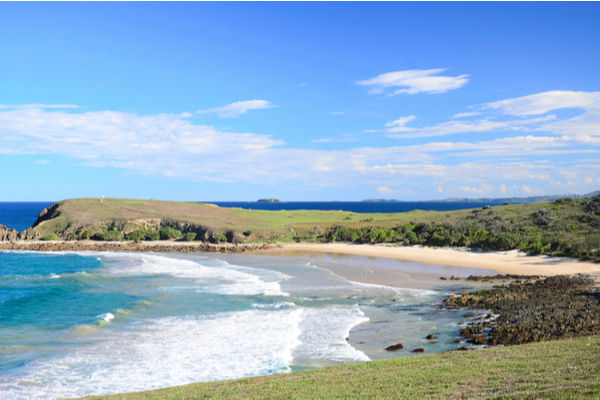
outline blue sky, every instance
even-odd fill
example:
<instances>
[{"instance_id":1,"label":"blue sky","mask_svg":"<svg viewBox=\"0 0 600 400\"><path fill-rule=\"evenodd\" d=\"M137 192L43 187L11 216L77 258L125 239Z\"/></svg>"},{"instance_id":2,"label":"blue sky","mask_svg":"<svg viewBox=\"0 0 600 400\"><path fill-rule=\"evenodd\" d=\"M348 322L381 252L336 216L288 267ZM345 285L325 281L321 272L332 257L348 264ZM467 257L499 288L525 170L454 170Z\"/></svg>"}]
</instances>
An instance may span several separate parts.
<instances>
[{"instance_id":1,"label":"blue sky","mask_svg":"<svg viewBox=\"0 0 600 400\"><path fill-rule=\"evenodd\" d=\"M458 197L504 197L543 194L586 193L600 188L600 4L591 3L0 3L0 201L30 201L99 196L183 200L239 201L270 197L291 201L360 200L373 197L412 200Z\"/></svg>"}]
</instances>

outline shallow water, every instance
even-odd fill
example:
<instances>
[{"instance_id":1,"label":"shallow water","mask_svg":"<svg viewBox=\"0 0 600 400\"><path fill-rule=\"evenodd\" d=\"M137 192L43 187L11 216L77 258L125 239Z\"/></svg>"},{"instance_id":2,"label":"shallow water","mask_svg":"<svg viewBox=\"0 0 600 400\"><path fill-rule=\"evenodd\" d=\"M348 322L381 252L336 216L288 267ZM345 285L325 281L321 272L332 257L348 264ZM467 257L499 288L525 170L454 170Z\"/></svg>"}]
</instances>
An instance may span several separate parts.
<instances>
[{"instance_id":1,"label":"shallow water","mask_svg":"<svg viewBox=\"0 0 600 400\"><path fill-rule=\"evenodd\" d=\"M202 255L94 252L58 253L0 252L0 398L57 398L146 390L201 381L209 381L285 372L307 368L409 355L412 348L425 347L428 353L454 349L457 327L462 320L456 311L439 310L435 305L454 287L430 284L428 289L393 288L349 282L324 268L321 261L303 257L294 258L239 255ZM406 350L390 353L383 348L401 341ZM439 338L433 343L424 339L430 332Z\"/></svg>"}]
</instances>

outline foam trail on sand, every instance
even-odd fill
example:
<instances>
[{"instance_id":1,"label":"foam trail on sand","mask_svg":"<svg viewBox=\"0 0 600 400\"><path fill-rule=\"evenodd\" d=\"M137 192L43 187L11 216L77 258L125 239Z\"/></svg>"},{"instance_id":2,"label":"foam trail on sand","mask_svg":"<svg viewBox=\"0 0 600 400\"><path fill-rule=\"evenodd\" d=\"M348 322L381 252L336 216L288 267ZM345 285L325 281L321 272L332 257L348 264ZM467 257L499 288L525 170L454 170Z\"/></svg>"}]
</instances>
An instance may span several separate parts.
<instances>
[{"instance_id":1,"label":"foam trail on sand","mask_svg":"<svg viewBox=\"0 0 600 400\"><path fill-rule=\"evenodd\" d=\"M330 360L338 362L347 362L370 361L369 357L362 352L349 345L346 340L352 327L369 320L357 306L345 307L310 308L306 310L300 323L300 329L301 333L299 337L301 344L295 348L293 354L295 358Z\"/></svg>"}]
</instances>

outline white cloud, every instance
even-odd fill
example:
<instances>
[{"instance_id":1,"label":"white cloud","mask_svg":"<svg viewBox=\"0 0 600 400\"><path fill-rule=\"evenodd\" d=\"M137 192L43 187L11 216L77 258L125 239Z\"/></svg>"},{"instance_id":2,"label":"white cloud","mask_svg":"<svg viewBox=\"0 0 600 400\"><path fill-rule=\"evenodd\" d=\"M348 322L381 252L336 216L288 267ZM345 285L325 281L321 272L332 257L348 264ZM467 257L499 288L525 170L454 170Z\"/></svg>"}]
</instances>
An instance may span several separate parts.
<instances>
[{"instance_id":1,"label":"white cloud","mask_svg":"<svg viewBox=\"0 0 600 400\"><path fill-rule=\"evenodd\" d=\"M40 164L49 164L49 161L45 160L38 160L33 163Z\"/></svg>"},{"instance_id":2,"label":"white cloud","mask_svg":"<svg viewBox=\"0 0 600 400\"><path fill-rule=\"evenodd\" d=\"M381 131L390 133L387 137L394 138L416 138L442 136L463 133L479 133L504 130L509 131L528 131L527 126L537 124L554 120L556 117L551 115L545 117L522 120L504 121L497 121L487 118L471 122L457 121L451 121L428 127L422 128L413 128L402 126L398 128L390 128L384 129ZM395 132L404 132L399 134Z\"/></svg>"},{"instance_id":3,"label":"white cloud","mask_svg":"<svg viewBox=\"0 0 600 400\"><path fill-rule=\"evenodd\" d=\"M435 76L447 70L445 69L432 69L428 70L413 70L399 71L382 74L370 79L356 82L357 85L372 87L369 92L371 94L383 93L385 88L394 87L401 87L405 88L394 91L391 95L395 95L403 93L412 94L416 94L421 92L430 93L441 93L462 87L468 82L468 75L461 75L456 77L440 76Z\"/></svg>"},{"instance_id":4,"label":"white cloud","mask_svg":"<svg viewBox=\"0 0 600 400\"><path fill-rule=\"evenodd\" d=\"M530 194L534 192L533 191L531 187L524 184L521 187L523 191Z\"/></svg>"},{"instance_id":5,"label":"white cloud","mask_svg":"<svg viewBox=\"0 0 600 400\"><path fill-rule=\"evenodd\" d=\"M480 187L479 189L475 187L464 186L460 186L459 189L462 191L474 193L478 193L482 194L487 193L493 190L493 186L489 185L490 184L483 183Z\"/></svg>"},{"instance_id":6,"label":"white cloud","mask_svg":"<svg viewBox=\"0 0 600 400\"><path fill-rule=\"evenodd\" d=\"M499 109L504 113L509 115L518 116L540 115L553 110L568 108L595 109L600 109L600 92L585 92L563 91L549 91L541 93L512 99L489 103L486 106L493 109Z\"/></svg>"},{"instance_id":7,"label":"white cloud","mask_svg":"<svg viewBox=\"0 0 600 400\"><path fill-rule=\"evenodd\" d=\"M506 186L505 184L501 184L499 189L501 193L506 194Z\"/></svg>"},{"instance_id":8,"label":"white cloud","mask_svg":"<svg viewBox=\"0 0 600 400\"><path fill-rule=\"evenodd\" d=\"M465 133L483 133L496 131L546 132L557 135L577 136L578 140L593 144L600 144L600 92L585 92L551 91L528 96L484 104L483 110L495 109L500 111L505 115L500 118L496 115L489 115L475 121L453 120L423 128L413 128L405 126L406 122L398 127L387 125L385 129L379 130L368 130L367 132L379 131L388 133L388 137L401 139L442 136ZM583 114L572 118L564 119L559 119L554 115L532 117L563 108L578 108L583 110ZM482 114L478 112L455 114L452 118L456 118Z\"/></svg>"},{"instance_id":9,"label":"white cloud","mask_svg":"<svg viewBox=\"0 0 600 400\"><path fill-rule=\"evenodd\" d=\"M378 193L383 194L389 194L393 193L393 190L386 187L379 187L376 189Z\"/></svg>"},{"instance_id":10,"label":"white cloud","mask_svg":"<svg viewBox=\"0 0 600 400\"><path fill-rule=\"evenodd\" d=\"M528 156L549 152L599 151L600 142L583 136L536 136L532 134L477 142L433 142L410 146L374 147L359 147L341 150L318 150L285 147L285 142L267 135L224 132L213 126L195 125L188 119L190 113L147 115L110 111L73 111L50 108L15 107L0 110L0 154L37 154L41 160L44 154L60 154L77 159L81 165L97 167L115 167L146 175L164 175L176 179L273 184L286 181L305 187L330 186L334 185L358 187L372 181L375 187L395 187L402 181L403 188L434 191L447 181L459 181L463 187L486 193L495 185L539 185L534 182L583 182L584 177L600 176L600 163L599 159L536 162ZM402 117L393 127L401 126L408 117ZM343 136L338 140L351 140L351 136ZM461 153L468 161L456 158ZM487 157L475 163L475 157ZM445 185L445 192L453 190Z\"/></svg>"},{"instance_id":11,"label":"white cloud","mask_svg":"<svg viewBox=\"0 0 600 400\"><path fill-rule=\"evenodd\" d=\"M196 113L217 113L220 118L236 118L243 114L246 114L248 110L252 110L272 108L279 107L271 104L265 100L252 100L250 101L241 101L229 104L225 106L221 107L214 108L206 110L200 110Z\"/></svg>"},{"instance_id":12,"label":"white cloud","mask_svg":"<svg viewBox=\"0 0 600 400\"><path fill-rule=\"evenodd\" d=\"M584 180L585 183L588 184L593 182L593 178L591 177L586 177Z\"/></svg>"},{"instance_id":13,"label":"white cloud","mask_svg":"<svg viewBox=\"0 0 600 400\"><path fill-rule=\"evenodd\" d=\"M461 191L477 193L481 193L479 192L481 191L476 188L472 188L468 186L461 186L460 189Z\"/></svg>"},{"instance_id":14,"label":"white cloud","mask_svg":"<svg viewBox=\"0 0 600 400\"><path fill-rule=\"evenodd\" d=\"M384 125L387 127L394 127L395 129L404 127L404 125L405 125L411 121L416 118L413 114L409 117L401 117L394 121L391 121Z\"/></svg>"},{"instance_id":15,"label":"white cloud","mask_svg":"<svg viewBox=\"0 0 600 400\"><path fill-rule=\"evenodd\" d=\"M482 113L478 112L466 112L464 113L460 113L454 114L451 118L453 119L462 118L479 115Z\"/></svg>"},{"instance_id":16,"label":"white cloud","mask_svg":"<svg viewBox=\"0 0 600 400\"><path fill-rule=\"evenodd\" d=\"M438 186L436 190L440 193L443 193L444 191L442 187L440 186Z\"/></svg>"}]
</instances>

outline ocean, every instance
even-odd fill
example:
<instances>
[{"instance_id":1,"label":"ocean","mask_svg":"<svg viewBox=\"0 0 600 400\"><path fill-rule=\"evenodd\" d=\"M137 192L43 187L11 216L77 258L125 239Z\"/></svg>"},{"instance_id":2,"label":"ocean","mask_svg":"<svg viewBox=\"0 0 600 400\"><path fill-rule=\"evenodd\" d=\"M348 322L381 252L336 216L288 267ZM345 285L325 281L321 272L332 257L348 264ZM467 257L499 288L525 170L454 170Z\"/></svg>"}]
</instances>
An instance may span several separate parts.
<instances>
[{"instance_id":1,"label":"ocean","mask_svg":"<svg viewBox=\"0 0 600 400\"><path fill-rule=\"evenodd\" d=\"M462 286L437 279L440 275L470 275L469 270L394 261L355 256L323 256L299 255L292 257L256 255L100 252L69 252L47 253L3 250L0 254L0 399L65 398L146 390L203 381L211 381L287 372L339 364L414 355L410 350L423 346L428 353L455 349L458 328L464 323L459 312L436 307L446 294ZM419 288L379 286L349 281L333 273L328 267L382 266L384 261L397 268L429 274ZM9 216L5 211L1 225L25 226L36 218L24 212ZM406 349L392 353L383 349L399 341ZM424 339L428 333L436 333L435 342Z\"/></svg>"}]
</instances>

